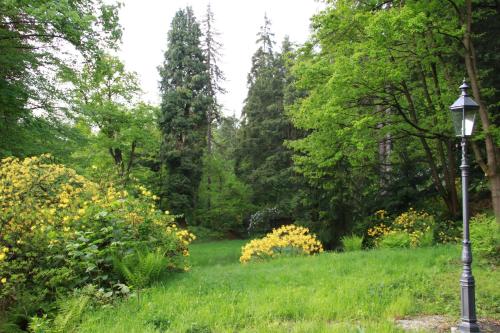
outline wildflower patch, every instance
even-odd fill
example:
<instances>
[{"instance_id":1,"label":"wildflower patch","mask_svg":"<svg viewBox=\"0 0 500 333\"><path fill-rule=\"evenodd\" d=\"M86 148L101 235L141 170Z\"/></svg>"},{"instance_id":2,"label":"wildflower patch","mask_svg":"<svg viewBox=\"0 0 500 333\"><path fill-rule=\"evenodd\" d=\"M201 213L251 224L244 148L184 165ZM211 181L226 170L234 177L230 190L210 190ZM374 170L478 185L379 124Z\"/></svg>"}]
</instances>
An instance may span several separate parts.
<instances>
[{"instance_id":1,"label":"wildflower patch","mask_svg":"<svg viewBox=\"0 0 500 333\"><path fill-rule=\"evenodd\" d=\"M260 239L255 239L246 244L242 249L242 254L240 258L240 263L245 263L254 260L266 259L284 255L311 255L323 252L323 247L321 243L314 235L309 233L309 229L304 227L292 225L286 225L272 231L264 237Z\"/></svg>"}]
</instances>

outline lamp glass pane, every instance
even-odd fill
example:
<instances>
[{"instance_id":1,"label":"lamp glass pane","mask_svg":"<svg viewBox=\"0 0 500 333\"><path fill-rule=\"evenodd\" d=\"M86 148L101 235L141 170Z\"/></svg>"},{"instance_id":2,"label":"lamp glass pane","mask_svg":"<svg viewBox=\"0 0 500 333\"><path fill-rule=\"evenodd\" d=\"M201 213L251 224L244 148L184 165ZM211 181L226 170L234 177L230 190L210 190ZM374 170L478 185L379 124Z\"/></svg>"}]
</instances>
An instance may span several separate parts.
<instances>
[{"instance_id":1,"label":"lamp glass pane","mask_svg":"<svg viewBox=\"0 0 500 333\"><path fill-rule=\"evenodd\" d=\"M452 110L451 114L452 118L452 120L456 136L462 136L464 135L463 128L463 111L461 110Z\"/></svg>"},{"instance_id":2,"label":"lamp glass pane","mask_svg":"<svg viewBox=\"0 0 500 333\"><path fill-rule=\"evenodd\" d=\"M476 110L466 110L465 113L465 117L464 121L465 125L465 136L469 136L473 134L472 133L474 128L476 113L477 113Z\"/></svg>"}]
</instances>

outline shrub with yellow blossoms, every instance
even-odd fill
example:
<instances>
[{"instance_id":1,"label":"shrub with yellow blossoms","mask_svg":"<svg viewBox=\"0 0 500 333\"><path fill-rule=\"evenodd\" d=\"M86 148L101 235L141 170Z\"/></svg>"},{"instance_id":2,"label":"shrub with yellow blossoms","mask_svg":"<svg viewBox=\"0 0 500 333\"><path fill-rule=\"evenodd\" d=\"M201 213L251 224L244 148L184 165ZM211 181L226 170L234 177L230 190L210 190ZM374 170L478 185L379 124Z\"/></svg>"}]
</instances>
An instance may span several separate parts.
<instances>
[{"instance_id":1,"label":"shrub with yellow blossoms","mask_svg":"<svg viewBox=\"0 0 500 333\"><path fill-rule=\"evenodd\" d=\"M68 291L89 283L110 291L119 280L113 269L113 258L119 257L138 247L160 250L168 260L168 268L181 271L187 269L188 246L195 236L178 229L171 214L158 210L156 203L157 197L141 185L136 188L138 195L133 196L108 184L95 184L68 167L53 162L49 155L22 159L9 157L0 161L0 310L16 301L22 293L30 294L33 304L54 298L56 292Z\"/></svg>"},{"instance_id":2,"label":"shrub with yellow blossoms","mask_svg":"<svg viewBox=\"0 0 500 333\"><path fill-rule=\"evenodd\" d=\"M294 254L297 255L310 255L323 252L323 247L320 241L316 239L315 235L309 233L309 229L300 226L292 225L286 225L272 231L262 238L252 240L242 248L242 254L240 258L240 262L245 263L254 260L273 258L278 256Z\"/></svg>"},{"instance_id":3,"label":"shrub with yellow blossoms","mask_svg":"<svg viewBox=\"0 0 500 333\"><path fill-rule=\"evenodd\" d=\"M411 208L406 212L404 212L395 218L390 225L385 223L381 223L373 227L368 229L367 234L375 240L375 245L380 246L385 242L390 243L394 243L395 247L399 242L403 248L407 245L413 247L417 247L426 242L432 242L432 237L433 229L435 224L434 217L428 213ZM375 213L378 218L384 219L386 215L385 211L382 210Z\"/></svg>"}]
</instances>

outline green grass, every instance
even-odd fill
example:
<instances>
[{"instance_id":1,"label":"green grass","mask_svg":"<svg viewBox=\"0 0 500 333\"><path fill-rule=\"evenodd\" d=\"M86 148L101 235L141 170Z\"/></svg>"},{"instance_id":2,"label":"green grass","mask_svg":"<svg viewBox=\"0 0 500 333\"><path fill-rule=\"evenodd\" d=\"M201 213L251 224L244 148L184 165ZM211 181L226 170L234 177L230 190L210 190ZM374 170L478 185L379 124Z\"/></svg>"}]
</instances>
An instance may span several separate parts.
<instances>
[{"instance_id":1,"label":"green grass","mask_svg":"<svg viewBox=\"0 0 500 333\"><path fill-rule=\"evenodd\" d=\"M87 315L81 327L81 332L125 333L172 332L192 333L211 332L371 332L402 332L393 325L395 318L425 314L440 314L449 315L451 320L458 320L459 304L460 249L455 246L447 246L408 250L386 250L360 251L340 254L328 253L313 257L282 258L271 261L243 265L237 262L242 241L225 241L193 245L191 253L193 267L190 272L178 275L146 291L140 304L135 300L125 301L113 308L97 310ZM478 313L480 317L500 318L498 282L500 278L499 272L475 267L474 272L477 283L477 297Z\"/></svg>"}]
</instances>

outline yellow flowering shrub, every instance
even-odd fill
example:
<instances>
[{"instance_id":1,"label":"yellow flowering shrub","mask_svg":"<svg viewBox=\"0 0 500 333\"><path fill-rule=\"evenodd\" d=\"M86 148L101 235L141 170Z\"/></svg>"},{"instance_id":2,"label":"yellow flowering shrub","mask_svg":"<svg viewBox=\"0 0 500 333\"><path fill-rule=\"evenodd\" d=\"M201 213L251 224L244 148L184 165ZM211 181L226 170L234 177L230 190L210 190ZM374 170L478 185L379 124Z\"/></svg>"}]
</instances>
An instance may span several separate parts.
<instances>
[{"instance_id":1,"label":"yellow flowering shrub","mask_svg":"<svg viewBox=\"0 0 500 333\"><path fill-rule=\"evenodd\" d=\"M49 155L22 159L9 157L0 161L0 309L13 303L25 289L36 303L55 296L55 292L73 289L90 283L109 290L119 281L113 267L113 259L126 254L138 247L162 252L168 260L168 268L181 271L188 268L185 257L189 255L188 246L195 236L177 227L171 214L158 210L156 203L157 197L141 185L134 188L135 196L107 184L95 184L68 167L53 162Z\"/></svg>"},{"instance_id":2,"label":"yellow flowering shrub","mask_svg":"<svg viewBox=\"0 0 500 333\"><path fill-rule=\"evenodd\" d=\"M240 258L240 262L245 263L253 260L271 258L286 254L301 254L310 255L323 252L323 247L320 241L316 239L315 235L310 234L308 229L304 227L292 225L286 225L272 231L262 238L252 240L242 248L242 254Z\"/></svg>"},{"instance_id":3,"label":"yellow flowering shrub","mask_svg":"<svg viewBox=\"0 0 500 333\"><path fill-rule=\"evenodd\" d=\"M433 229L435 224L433 216L425 212L410 208L407 212L404 212L398 216L393 220L392 224L380 223L371 228L368 229L367 233L374 241L376 246L380 246L384 244L390 247L398 247L398 243L402 247L408 247L406 246L417 247L423 245L429 245L432 241L432 237ZM384 219L387 213L382 210L375 213L378 218Z\"/></svg>"}]
</instances>

